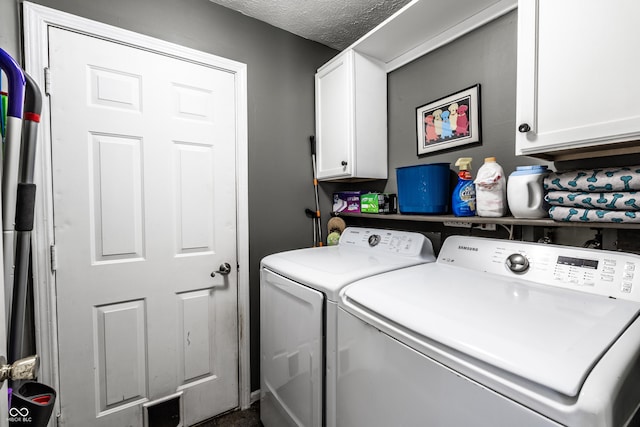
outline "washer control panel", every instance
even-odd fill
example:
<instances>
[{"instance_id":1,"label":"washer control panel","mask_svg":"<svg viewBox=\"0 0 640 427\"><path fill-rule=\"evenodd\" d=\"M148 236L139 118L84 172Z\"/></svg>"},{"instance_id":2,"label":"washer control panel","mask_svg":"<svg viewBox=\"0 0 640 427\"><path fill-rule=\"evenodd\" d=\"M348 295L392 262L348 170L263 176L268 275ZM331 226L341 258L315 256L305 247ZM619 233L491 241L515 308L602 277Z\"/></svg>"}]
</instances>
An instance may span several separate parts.
<instances>
[{"instance_id":1,"label":"washer control panel","mask_svg":"<svg viewBox=\"0 0 640 427\"><path fill-rule=\"evenodd\" d=\"M435 257L430 240L420 233L381 229L348 227L343 232L340 237L339 245L353 247L371 251L410 256L430 256L435 261Z\"/></svg>"},{"instance_id":2,"label":"washer control panel","mask_svg":"<svg viewBox=\"0 0 640 427\"><path fill-rule=\"evenodd\" d=\"M481 271L524 280L618 298L640 301L640 256L628 253L554 245L462 236L450 236L443 244L437 262L474 270Z\"/></svg>"}]
</instances>

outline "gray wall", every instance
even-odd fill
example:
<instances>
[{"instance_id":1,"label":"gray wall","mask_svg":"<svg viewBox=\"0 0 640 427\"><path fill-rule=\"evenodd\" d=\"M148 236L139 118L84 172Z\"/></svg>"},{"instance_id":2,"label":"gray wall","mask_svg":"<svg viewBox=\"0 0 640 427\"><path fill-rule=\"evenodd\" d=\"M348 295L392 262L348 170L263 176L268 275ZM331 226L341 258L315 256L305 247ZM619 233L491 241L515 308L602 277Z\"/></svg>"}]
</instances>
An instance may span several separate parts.
<instances>
[{"instance_id":1,"label":"gray wall","mask_svg":"<svg viewBox=\"0 0 640 427\"><path fill-rule=\"evenodd\" d=\"M304 39L205 0L34 0L35 3L245 63L248 67L249 173L249 203L251 324L251 389L259 389L259 261L265 255L284 250L312 245L311 220L305 217L304 209L314 204L309 138L314 132L314 74L316 69L337 53L334 49ZM18 59L19 33L17 5L10 0L0 0L0 42L3 48Z\"/></svg>"},{"instance_id":2,"label":"gray wall","mask_svg":"<svg viewBox=\"0 0 640 427\"><path fill-rule=\"evenodd\" d=\"M18 46L18 35L19 27L18 8L13 0L0 0L0 47L12 56L16 60L21 57Z\"/></svg>"},{"instance_id":3,"label":"gray wall","mask_svg":"<svg viewBox=\"0 0 640 427\"><path fill-rule=\"evenodd\" d=\"M518 165L546 164L555 170L554 164L535 158L515 155L515 134L517 35L517 10L516 10L388 74L388 136L389 178L383 181L352 183L321 183L322 194L328 199L334 191L349 190L365 190L397 193L396 167L443 162L449 162L451 170L457 172L455 161L460 157L473 157L473 173L474 178L485 157L495 156L508 176ZM438 152L418 157L417 150L415 113L416 108L469 87L480 83L482 144L478 145L461 146L449 151ZM444 227L430 223L385 220L383 216L375 220L370 219L364 220L347 218L347 224L438 232L429 236L436 245L449 234L470 233L467 229ZM593 230L570 227L559 227L552 230L554 241L558 243L579 246L594 235ZM506 237L499 227L497 232L482 233L474 229L474 234L496 237ZM580 167L580 163L572 162L571 167ZM452 172L452 186L456 179Z\"/></svg>"},{"instance_id":4,"label":"gray wall","mask_svg":"<svg viewBox=\"0 0 640 427\"><path fill-rule=\"evenodd\" d=\"M458 172L454 162L460 157L473 157L473 177L487 156L495 156L507 175L519 165L547 163L530 157L515 157L516 66L517 12L514 11L468 34L448 45L436 50L389 74L388 80L389 94L389 178L385 191L397 192L395 168L410 165L441 162L450 162L452 171ZM421 157L417 156L415 108L480 83L481 115L481 132L482 144L478 146L463 146L449 152L439 152Z\"/></svg>"},{"instance_id":5,"label":"gray wall","mask_svg":"<svg viewBox=\"0 0 640 427\"><path fill-rule=\"evenodd\" d=\"M529 157L515 157L516 66L517 12L516 10L388 74L388 141L389 177L386 181L346 184L322 183L323 192L327 197L337 190L356 189L383 191L397 193L396 167L443 162L449 162L452 170L456 172L455 161L460 157L473 157L472 172L474 176L486 157L495 156L507 175L519 165L549 164L545 161ZM416 121L415 116L416 108L472 86L480 83L481 117L481 145L460 146L454 149L421 156L417 156Z\"/></svg>"}]
</instances>

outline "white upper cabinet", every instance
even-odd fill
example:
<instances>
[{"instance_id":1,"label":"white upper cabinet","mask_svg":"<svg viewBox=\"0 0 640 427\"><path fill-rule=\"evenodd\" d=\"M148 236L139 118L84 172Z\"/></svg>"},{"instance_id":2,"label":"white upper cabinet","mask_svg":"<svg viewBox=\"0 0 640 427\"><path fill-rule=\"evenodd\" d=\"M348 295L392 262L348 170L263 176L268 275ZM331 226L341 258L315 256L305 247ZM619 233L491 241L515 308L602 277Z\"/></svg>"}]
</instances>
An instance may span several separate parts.
<instances>
[{"instance_id":1,"label":"white upper cabinet","mask_svg":"<svg viewBox=\"0 0 640 427\"><path fill-rule=\"evenodd\" d=\"M639 144L629 142L640 139L640 87L637 82L640 68L640 56L635 45L640 38L640 2L636 0L619 0L606 2L601 0L521 0L518 11L518 43L516 135L516 154L553 158L557 160L634 152L640 152Z\"/></svg>"},{"instance_id":2,"label":"white upper cabinet","mask_svg":"<svg viewBox=\"0 0 640 427\"><path fill-rule=\"evenodd\" d=\"M351 50L346 50L319 69L315 77L317 162L318 179L323 180L348 179L356 178L365 179L387 179L387 77L386 72L379 62L368 58Z\"/></svg>"}]
</instances>

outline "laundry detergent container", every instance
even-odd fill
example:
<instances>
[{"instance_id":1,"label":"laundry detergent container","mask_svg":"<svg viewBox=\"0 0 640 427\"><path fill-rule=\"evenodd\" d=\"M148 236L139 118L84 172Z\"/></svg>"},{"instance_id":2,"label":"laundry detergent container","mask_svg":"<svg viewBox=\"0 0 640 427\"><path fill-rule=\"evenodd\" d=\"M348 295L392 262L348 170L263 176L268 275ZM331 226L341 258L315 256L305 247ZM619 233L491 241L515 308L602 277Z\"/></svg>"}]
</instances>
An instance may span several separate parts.
<instances>
[{"instance_id":1,"label":"laundry detergent container","mask_svg":"<svg viewBox=\"0 0 640 427\"><path fill-rule=\"evenodd\" d=\"M398 203L400 212L404 214L443 214L448 212L450 201L449 179L450 175L449 163L434 163L396 168L396 173L398 189Z\"/></svg>"}]
</instances>

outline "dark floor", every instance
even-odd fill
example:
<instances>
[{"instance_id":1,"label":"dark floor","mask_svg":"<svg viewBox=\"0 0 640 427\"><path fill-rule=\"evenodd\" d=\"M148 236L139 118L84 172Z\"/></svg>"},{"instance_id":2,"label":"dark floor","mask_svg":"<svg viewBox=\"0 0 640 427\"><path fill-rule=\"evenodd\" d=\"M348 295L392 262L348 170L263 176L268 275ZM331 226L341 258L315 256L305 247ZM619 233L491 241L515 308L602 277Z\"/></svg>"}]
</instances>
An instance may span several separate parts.
<instances>
[{"instance_id":1,"label":"dark floor","mask_svg":"<svg viewBox=\"0 0 640 427\"><path fill-rule=\"evenodd\" d=\"M260 421L260 414L259 401L257 401L248 409L240 411L239 410L233 411L215 418L198 424L193 427L262 427L262 423Z\"/></svg>"}]
</instances>

